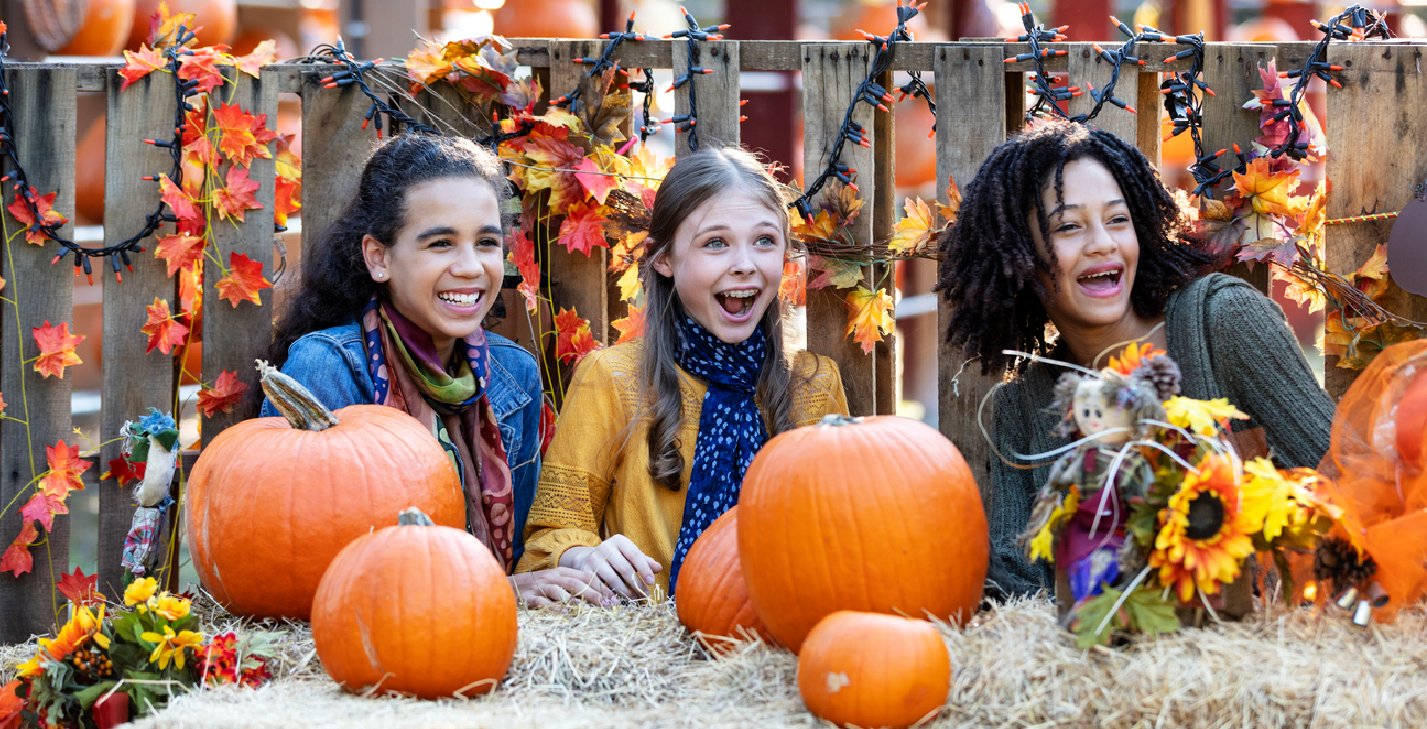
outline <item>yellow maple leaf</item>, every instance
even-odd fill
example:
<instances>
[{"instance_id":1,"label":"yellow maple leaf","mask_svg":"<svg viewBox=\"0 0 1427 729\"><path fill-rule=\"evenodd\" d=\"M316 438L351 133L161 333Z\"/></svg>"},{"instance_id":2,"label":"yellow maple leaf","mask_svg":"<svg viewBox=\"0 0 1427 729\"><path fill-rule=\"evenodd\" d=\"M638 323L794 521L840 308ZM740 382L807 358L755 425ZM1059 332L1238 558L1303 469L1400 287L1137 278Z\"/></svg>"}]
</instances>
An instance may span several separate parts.
<instances>
[{"instance_id":1,"label":"yellow maple leaf","mask_svg":"<svg viewBox=\"0 0 1427 729\"><path fill-rule=\"evenodd\" d=\"M795 208L790 210L790 230L795 237L804 240L830 240L837 229L837 222L828 210L818 210L811 219L804 219Z\"/></svg>"},{"instance_id":2,"label":"yellow maple leaf","mask_svg":"<svg viewBox=\"0 0 1427 729\"><path fill-rule=\"evenodd\" d=\"M620 291L620 300L628 302L632 302L642 291L641 283L639 277L639 267L631 265L626 268L624 272L617 281L617 285Z\"/></svg>"},{"instance_id":3,"label":"yellow maple leaf","mask_svg":"<svg viewBox=\"0 0 1427 729\"><path fill-rule=\"evenodd\" d=\"M1218 398L1210 400L1194 399L1182 396L1175 396L1164 402L1166 419L1175 426L1187 429L1203 437L1212 437L1218 434L1220 430L1228 428L1228 419L1248 419L1247 415L1231 404L1227 398Z\"/></svg>"},{"instance_id":4,"label":"yellow maple leaf","mask_svg":"<svg viewBox=\"0 0 1427 729\"><path fill-rule=\"evenodd\" d=\"M1376 299L1387 291L1389 284L1387 259L1385 246L1379 242L1370 258L1351 274L1350 278L1357 287L1371 298Z\"/></svg>"},{"instance_id":5,"label":"yellow maple leaf","mask_svg":"<svg viewBox=\"0 0 1427 729\"><path fill-rule=\"evenodd\" d=\"M932 237L932 229L931 210L927 203L917 197L909 197L905 202L904 208L907 215L894 225L894 234L888 243L889 251L894 254L903 255L916 254L929 245Z\"/></svg>"},{"instance_id":6,"label":"yellow maple leaf","mask_svg":"<svg viewBox=\"0 0 1427 729\"><path fill-rule=\"evenodd\" d=\"M644 243L648 235L647 231L634 231L625 233L620 240L616 241L609 254L609 270L615 274L635 266L641 259L645 249Z\"/></svg>"},{"instance_id":7,"label":"yellow maple leaf","mask_svg":"<svg viewBox=\"0 0 1427 729\"><path fill-rule=\"evenodd\" d=\"M863 286L859 286L848 294L846 301L849 311L849 317L846 334L851 335L853 340L861 345L864 354L871 353L876 342L882 341L884 334L890 335L894 331L895 321L893 316L894 304L892 299L884 289L872 291Z\"/></svg>"},{"instance_id":8,"label":"yellow maple leaf","mask_svg":"<svg viewBox=\"0 0 1427 729\"><path fill-rule=\"evenodd\" d=\"M1262 215L1274 214L1291 215L1295 212L1288 195L1297 185L1300 170L1296 167L1291 170L1270 170L1270 159L1261 157L1253 160L1248 164L1244 173L1233 172L1234 186L1245 200L1250 201L1254 213Z\"/></svg>"}]
</instances>

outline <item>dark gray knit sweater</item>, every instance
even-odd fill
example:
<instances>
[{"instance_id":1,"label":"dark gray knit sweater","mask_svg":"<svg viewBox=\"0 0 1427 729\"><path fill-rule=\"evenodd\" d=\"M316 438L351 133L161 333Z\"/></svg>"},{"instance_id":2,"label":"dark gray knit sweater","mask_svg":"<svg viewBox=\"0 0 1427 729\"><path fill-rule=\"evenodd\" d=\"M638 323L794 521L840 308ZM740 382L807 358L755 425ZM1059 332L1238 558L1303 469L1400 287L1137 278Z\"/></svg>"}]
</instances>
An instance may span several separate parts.
<instances>
[{"instance_id":1,"label":"dark gray knit sweater","mask_svg":"<svg viewBox=\"0 0 1427 729\"><path fill-rule=\"evenodd\" d=\"M1284 467L1316 466L1328 448L1334 404L1315 379L1286 323L1281 309L1249 284L1231 276L1215 274L1196 280L1169 297L1164 317L1168 352L1182 370L1181 391L1185 396L1202 399L1224 397L1253 418L1247 427L1262 426L1274 461ZM992 548L986 594L1007 596L1054 590L1051 566L1031 563L1015 539L1026 527L1033 499L1047 476L1048 464L1031 470L1017 470L992 457L992 485L985 493ZM997 391L993 411L993 437L1000 453L1043 453L1068 442L1051 434L1058 417L1043 410L1051 403L1059 369L1035 362L1014 382Z\"/></svg>"}]
</instances>

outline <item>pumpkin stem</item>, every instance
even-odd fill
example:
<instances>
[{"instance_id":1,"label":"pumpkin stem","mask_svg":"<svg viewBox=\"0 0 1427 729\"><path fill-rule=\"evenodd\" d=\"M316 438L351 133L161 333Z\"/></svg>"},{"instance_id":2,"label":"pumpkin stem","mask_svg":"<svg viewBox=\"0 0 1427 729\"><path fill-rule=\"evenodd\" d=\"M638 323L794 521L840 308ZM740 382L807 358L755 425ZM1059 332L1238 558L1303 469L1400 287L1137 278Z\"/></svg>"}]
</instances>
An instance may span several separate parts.
<instances>
[{"instance_id":1,"label":"pumpkin stem","mask_svg":"<svg viewBox=\"0 0 1427 729\"><path fill-rule=\"evenodd\" d=\"M403 526L434 526L434 522L423 512L417 507L411 506L400 512L398 518L398 525Z\"/></svg>"},{"instance_id":2,"label":"pumpkin stem","mask_svg":"<svg viewBox=\"0 0 1427 729\"><path fill-rule=\"evenodd\" d=\"M256 366L263 391L268 400L287 420L294 429L320 431L337 425L339 421L333 413L313 396L311 392L291 377L279 371L264 360L256 360Z\"/></svg>"},{"instance_id":3,"label":"pumpkin stem","mask_svg":"<svg viewBox=\"0 0 1427 729\"><path fill-rule=\"evenodd\" d=\"M860 423L862 419L859 417L851 417L839 414L827 414L818 423L819 426L845 426Z\"/></svg>"}]
</instances>

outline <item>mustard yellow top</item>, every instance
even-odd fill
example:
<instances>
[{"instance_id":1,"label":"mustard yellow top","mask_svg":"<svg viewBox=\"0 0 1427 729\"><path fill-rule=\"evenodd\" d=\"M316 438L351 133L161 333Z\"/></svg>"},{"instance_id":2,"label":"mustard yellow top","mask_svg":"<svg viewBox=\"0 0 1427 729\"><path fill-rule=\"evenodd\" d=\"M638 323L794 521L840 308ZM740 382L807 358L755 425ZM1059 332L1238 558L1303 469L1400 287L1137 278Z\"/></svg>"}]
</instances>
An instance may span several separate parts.
<instances>
[{"instance_id":1,"label":"mustard yellow top","mask_svg":"<svg viewBox=\"0 0 1427 729\"><path fill-rule=\"evenodd\" d=\"M575 371L558 423L556 434L543 462L537 492L527 521L525 551L516 571L530 571L558 566L561 555L572 546L598 546L605 537L621 533L664 568L657 575L659 586L667 592L667 574L681 526L706 385L680 369L683 419L678 438L684 466L678 493L653 482L648 472L647 434L650 420L638 367L643 344L637 341L596 351L586 357ZM798 426L815 424L827 414L849 414L838 368L830 358L799 351L792 361L794 383L803 383L794 394L792 417Z\"/></svg>"}]
</instances>

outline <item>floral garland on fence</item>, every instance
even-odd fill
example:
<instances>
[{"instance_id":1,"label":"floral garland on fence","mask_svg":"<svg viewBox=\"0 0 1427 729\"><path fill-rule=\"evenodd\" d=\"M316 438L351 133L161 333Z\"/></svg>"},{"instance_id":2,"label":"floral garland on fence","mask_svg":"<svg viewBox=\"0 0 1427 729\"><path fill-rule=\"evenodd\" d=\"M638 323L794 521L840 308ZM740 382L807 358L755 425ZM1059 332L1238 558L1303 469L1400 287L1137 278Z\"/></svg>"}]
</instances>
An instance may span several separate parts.
<instances>
[{"instance_id":1,"label":"floral garland on fence","mask_svg":"<svg viewBox=\"0 0 1427 729\"><path fill-rule=\"evenodd\" d=\"M234 57L223 47L197 47L192 13L170 13L164 2L151 19L149 40L136 51L125 51L121 91L153 72L172 74L177 78L175 139L144 141L169 150L176 168L144 179L157 183L160 203L144 228L149 232L107 249L86 249L57 237L56 232L67 220L51 207L57 193L42 195L17 183L17 198L6 209L27 228L2 232L9 257L15 240L23 232L27 243L41 247L53 241L63 248L54 260L73 253L77 266L88 272L90 257L109 255L117 277L119 265L132 263L127 254L140 252L146 234L155 236L154 255L165 263L168 276L178 280L177 308L164 298L156 296L140 332L147 339L147 351L184 360L201 324L204 267L216 268L221 274L214 286L219 297L236 307L245 302L261 306L260 291L271 287L261 263L234 251L224 258L213 233L217 224L242 222L245 212L262 208L254 196L260 185L248 176L252 159L275 159L277 173L274 213L278 227L286 224L288 215L300 209L301 161L290 148L291 135L279 135L267 128L266 115L255 115L220 99L216 92L232 84L222 71L229 67L257 78L260 67L275 58L273 42L265 42L248 56ZM69 513L67 494L85 488L81 477L94 463L81 457L80 446L61 440L46 448L46 469L37 472L10 504L0 504L0 514L8 513L21 499L22 528L0 555L0 572L19 577L34 569L31 547L49 544L39 531L51 529L55 516ZM38 354L21 357L41 376L63 378L67 368L83 363L75 348L86 336L72 331L69 322L47 323L31 332ZM231 410L242 401L248 387L226 369L197 393L197 409L206 417ZM122 486L140 479L139 467L122 456L112 461L100 480L114 479ZM29 430L29 401L22 389L19 405L24 417L3 416ZM22 283L13 279L3 302L17 308L21 299L13 291ZM19 352L30 349L26 336L17 330ZM8 108L18 100L6 98L4 123L9 124ZM8 47L0 34L0 65ZM7 131L6 145L13 145L13 135Z\"/></svg>"}]
</instances>

